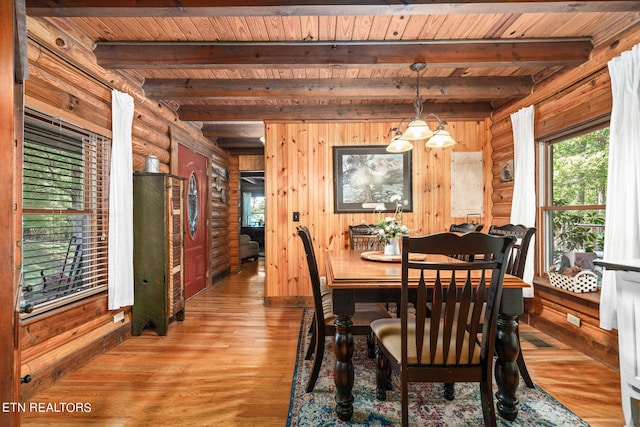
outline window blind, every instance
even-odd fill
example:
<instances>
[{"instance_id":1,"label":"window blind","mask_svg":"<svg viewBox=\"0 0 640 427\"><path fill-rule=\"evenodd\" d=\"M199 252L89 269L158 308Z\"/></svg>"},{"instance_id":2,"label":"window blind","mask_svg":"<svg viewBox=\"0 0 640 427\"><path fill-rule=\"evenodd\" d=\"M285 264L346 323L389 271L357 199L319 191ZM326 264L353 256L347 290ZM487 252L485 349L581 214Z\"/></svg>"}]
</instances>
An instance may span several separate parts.
<instances>
[{"instance_id":1,"label":"window blind","mask_svg":"<svg viewBox=\"0 0 640 427\"><path fill-rule=\"evenodd\" d=\"M108 212L108 167L110 141L106 138L34 111L28 110L25 114L23 155L22 230L22 288L21 311L28 314L41 312L84 297L88 294L106 289L107 282Z\"/></svg>"}]
</instances>

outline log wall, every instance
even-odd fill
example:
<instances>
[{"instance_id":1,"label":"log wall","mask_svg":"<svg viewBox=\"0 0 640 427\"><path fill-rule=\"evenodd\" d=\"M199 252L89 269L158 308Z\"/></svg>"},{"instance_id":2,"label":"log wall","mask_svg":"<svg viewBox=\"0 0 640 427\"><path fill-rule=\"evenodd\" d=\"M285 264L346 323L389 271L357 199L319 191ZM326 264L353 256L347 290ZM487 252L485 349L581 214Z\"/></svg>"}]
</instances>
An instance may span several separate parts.
<instances>
[{"instance_id":1,"label":"log wall","mask_svg":"<svg viewBox=\"0 0 640 427\"><path fill-rule=\"evenodd\" d=\"M115 89L133 95L135 106L132 135L133 171L144 170L146 156L152 154L160 158L160 171L177 174L179 165L177 156L178 143L209 158L208 170L212 166L229 169L228 154L203 137L199 129L179 121L176 113L161 103L146 98L141 88L142 81L135 77L106 71L97 65L90 42L73 28L53 26L49 21L27 17L29 71L30 76L25 85L25 105L106 136L111 137L111 90ZM131 335L131 322L130 307L123 309L125 317L123 322L113 323L114 312L107 310L107 294L103 293L41 315L21 320L19 327L21 360L20 376L31 375L33 381L22 385L20 392L22 400L27 400L40 390L51 385L60 378ZM219 195L211 200L208 217L211 222L222 221L222 225L209 235L209 274L221 274L229 270L228 204L221 202Z\"/></svg>"},{"instance_id":2,"label":"log wall","mask_svg":"<svg viewBox=\"0 0 640 427\"><path fill-rule=\"evenodd\" d=\"M592 53L592 58L589 62L536 85L532 95L496 110L492 117L493 123L490 129L492 135L493 155L493 216L496 224L509 222L510 208L513 192L513 182L499 183L499 165L505 161L513 158L513 138L510 115L522 108L534 105L534 134L537 141L573 126L611 114L611 89L607 66L609 60L632 48L640 39L640 26L627 33L623 38L612 40ZM542 272L538 267L537 272Z\"/></svg>"},{"instance_id":3,"label":"log wall","mask_svg":"<svg viewBox=\"0 0 640 427\"><path fill-rule=\"evenodd\" d=\"M391 137L389 131L396 123L269 123L266 132L265 157L265 177L266 217L265 238L266 304L291 305L307 304L310 300L311 292L303 247L296 234L296 226L305 225L309 227L315 247L320 273L324 275L324 253L327 249L348 248L348 225L379 222L380 216L375 213L333 213L333 147L355 145L386 145ZM488 129L490 121L450 121L447 127L457 143L452 149L427 149L423 143L416 143L412 151L413 211L404 213L403 222L417 235L448 230L451 222L465 222L467 218L453 218L450 210L451 156L452 151L482 151L484 166L484 205L485 217L481 218L482 223L491 224L491 147ZM300 212L300 222L293 222L292 217L294 211Z\"/></svg>"},{"instance_id":4,"label":"log wall","mask_svg":"<svg viewBox=\"0 0 640 427\"><path fill-rule=\"evenodd\" d=\"M510 115L524 107L534 105L534 133L536 142L574 126L584 124L610 114L612 102L610 80L607 67L608 61L633 47L640 39L640 25L619 39L611 40L601 48L593 52L591 61L537 85L530 96L495 111L493 115L493 123L490 130L493 136L493 155L492 183L494 190L492 196L494 222L498 224L509 222L514 182L500 183L498 166L505 161L513 158L513 140ZM543 270L542 246L535 245L536 256L534 285L536 285L534 298L525 300L525 315L520 319L612 367L618 367L616 331L606 331L599 328L599 298L591 299L559 292L550 286ZM576 327L567 322L567 312L582 318L582 326ZM538 236L541 232L542 216L537 215Z\"/></svg>"},{"instance_id":5,"label":"log wall","mask_svg":"<svg viewBox=\"0 0 640 427\"><path fill-rule=\"evenodd\" d=\"M241 212L240 211L240 173L238 156L230 156L228 200L229 202L228 231L229 247L228 256L230 260L230 264L231 272L236 273L240 271L241 267L241 263L239 249L240 223Z\"/></svg>"}]
</instances>

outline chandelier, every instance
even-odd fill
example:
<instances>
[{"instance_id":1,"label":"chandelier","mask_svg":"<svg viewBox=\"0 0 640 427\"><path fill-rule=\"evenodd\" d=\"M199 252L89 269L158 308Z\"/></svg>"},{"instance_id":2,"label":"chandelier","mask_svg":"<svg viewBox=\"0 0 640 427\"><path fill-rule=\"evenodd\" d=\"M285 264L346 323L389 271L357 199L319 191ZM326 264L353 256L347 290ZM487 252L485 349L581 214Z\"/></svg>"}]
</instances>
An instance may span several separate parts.
<instances>
[{"instance_id":1,"label":"chandelier","mask_svg":"<svg viewBox=\"0 0 640 427\"><path fill-rule=\"evenodd\" d=\"M406 119L401 120L398 127L390 129L395 133L385 151L396 153L408 151L414 148L411 141L417 141L427 139L426 147L435 148L440 148L452 146L456 143L444 126L446 122L441 120L436 114L430 113L423 116L423 104L420 95L419 72L426 68L426 63L419 62L411 65L410 69L416 72L416 97L413 102L415 110L415 116L412 120ZM438 125L435 131L432 131L426 121L426 117L433 117L438 121ZM404 132L400 129L405 120L409 122Z\"/></svg>"}]
</instances>

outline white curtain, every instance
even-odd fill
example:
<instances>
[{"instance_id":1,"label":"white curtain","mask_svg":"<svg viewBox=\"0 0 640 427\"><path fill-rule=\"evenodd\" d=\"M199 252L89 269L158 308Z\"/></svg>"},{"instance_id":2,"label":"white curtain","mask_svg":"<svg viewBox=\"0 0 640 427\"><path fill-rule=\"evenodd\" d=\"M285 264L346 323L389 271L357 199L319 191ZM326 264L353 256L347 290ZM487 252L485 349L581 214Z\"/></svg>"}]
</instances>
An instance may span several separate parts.
<instances>
[{"instance_id":1,"label":"white curtain","mask_svg":"<svg viewBox=\"0 0 640 427\"><path fill-rule=\"evenodd\" d=\"M604 259L625 259L640 258L640 168L638 164L640 157L640 45L636 45L633 49L611 60L608 65L611 82L613 103L611 111L606 215ZM617 327L616 295L615 276L613 272L604 271L600 305L600 326L604 329L610 330Z\"/></svg>"},{"instance_id":2,"label":"white curtain","mask_svg":"<svg viewBox=\"0 0 640 427\"><path fill-rule=\"evenodd\" d=\"M521 224L528 227L535 227L536 205L535 180L535 155L534 132L534 106L528 106L511 115L514 140L514 185L510 223L515 224ZM523 290L523 297L534 297L533 279L534 269L533 262L535 239L535 235L531 241L524 272L523 280L531 286Z\"/></svg>"},{"instance_id":3,"label":"white curtain","mask_svg":"<svg viewBox=\"0 0 640 427\"><path fill-rule=\"evenodd\" d=\"M134 101L130 95L112 90L112 147L110 171L109 204L108 301L109 311L125 306L133 305L134 300L133 283L133 213L132 154L132 124L134 109Z\"/></svg>"}]
</instances>

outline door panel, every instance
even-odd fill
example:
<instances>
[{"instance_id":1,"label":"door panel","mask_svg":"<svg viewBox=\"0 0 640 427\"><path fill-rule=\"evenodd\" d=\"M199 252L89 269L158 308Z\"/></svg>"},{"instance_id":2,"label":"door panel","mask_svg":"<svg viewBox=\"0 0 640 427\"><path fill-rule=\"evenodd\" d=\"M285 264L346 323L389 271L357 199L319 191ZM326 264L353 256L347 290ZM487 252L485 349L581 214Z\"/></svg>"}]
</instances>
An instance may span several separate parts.
<instances>
[{"instance_id":1,"label":"door panel","mask_svg":"<svg viewBox=\"0 0 640 427\"><path fill-rule=\"evenodd\" d=\"M178 153L179 163L179 175L185 178L185 239L185 270L184 274L185 288L185 297L189 298L206 288L207 233L206 226L206 218L208 210L207 189L207 178L206 174L207 162L205 157L179 145Z\"/></svg>"}]
</instances>

